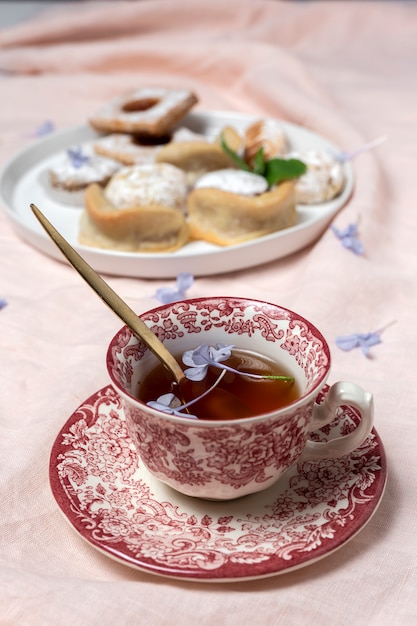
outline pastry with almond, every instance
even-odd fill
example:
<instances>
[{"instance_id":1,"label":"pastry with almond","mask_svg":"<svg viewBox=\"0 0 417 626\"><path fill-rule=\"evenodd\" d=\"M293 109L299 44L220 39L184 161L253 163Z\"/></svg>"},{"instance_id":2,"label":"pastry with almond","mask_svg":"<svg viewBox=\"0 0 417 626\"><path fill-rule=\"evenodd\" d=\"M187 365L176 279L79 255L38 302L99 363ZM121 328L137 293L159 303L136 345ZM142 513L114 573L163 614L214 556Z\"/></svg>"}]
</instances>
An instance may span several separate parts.
<instances>
[{"instance_id":1,"label":"pastry with almond","mask_svg":"<svg viewBox=\"0 0 417 626\"><path fill-rule=\"evenodd\" d=\"M244 139L244 159L249 166L253 168L258 151L263 149L263 157L265 161L278 157L283 157L288 150L288 143L286 134L282 125L278 120L268 118L255 121L246 128Z\"/></svg>"}]
</instances>

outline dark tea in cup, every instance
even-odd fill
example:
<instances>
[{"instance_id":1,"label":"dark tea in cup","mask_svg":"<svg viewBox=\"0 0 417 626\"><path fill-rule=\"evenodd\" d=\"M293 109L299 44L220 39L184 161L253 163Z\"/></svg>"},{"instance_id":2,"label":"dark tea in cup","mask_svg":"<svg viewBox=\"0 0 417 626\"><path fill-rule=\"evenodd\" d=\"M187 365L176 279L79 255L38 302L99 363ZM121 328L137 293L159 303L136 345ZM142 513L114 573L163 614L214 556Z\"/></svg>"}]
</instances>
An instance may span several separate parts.
<instances>
[{"instance_id":1,"label":"dark tea in cup","mask_svg":"<svg viewBox=\"0 0 417 626\"><path fill-rule=\"evenodd\" d=\"M153 368L138 386L138 399L145 403L153 401L165 394L173 393L183 404L193 404L183 411L185 418L190 413L199 419L216 420L230 420L251 417L273 411L290 404L301 396L300 386L289 369L270 358L252 351L233 348L229 358L216 366L210 365L203 380L197 381L186 379L179 390L177 383L173 382L172 375L160 364ZM184 367L181 353L175 356L179 364ZM224 370L222 365L230 369Z\"/></svg>"}]
</instances>

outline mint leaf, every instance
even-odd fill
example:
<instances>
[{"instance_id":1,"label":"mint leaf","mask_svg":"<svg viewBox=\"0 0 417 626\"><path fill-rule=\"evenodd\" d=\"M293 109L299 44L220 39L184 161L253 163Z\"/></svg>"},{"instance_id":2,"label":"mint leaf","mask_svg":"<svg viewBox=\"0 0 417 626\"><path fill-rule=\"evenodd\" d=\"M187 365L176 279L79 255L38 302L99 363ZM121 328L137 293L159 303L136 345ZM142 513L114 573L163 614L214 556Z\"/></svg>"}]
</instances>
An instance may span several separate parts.
<instances>
[{"instance_id":1,"label":"mint leaf","mask_svg":"<svg viewBox=\"0 0 417 626\"><path fill-rule=\"evenodd\" d=\"M297 159L274 158L266 162L265 172L264 175L268 183L269 187L271 187L275 184L288 180L300 177L302 175L306 172L307 168L306 164Z\"/></svg>"},{"instance_id":2,"label":"mint leaf","mask_svg":"<svg viewBox=\"0 0 417 626\"><path fill-rule=\"evenodd\" d=\"M222 149L226 152L226 153L235 163L238 167L246 171L247 171L251 172L252 170L251 169L242 158L227 145L222 135L220 139Z\"/></svg>"},{"instance_id":3,"label":"mint leaf","mask_svg":"<svg viewBox=\"0 0 417 626\"><path fill-rule=\"evenodd\" d=\"M270 160L266 161L264 155L264 151L261 146L255 156L253 169L234 151L228 146L222 134L220 138L220 143L223 150L234 162L240 169L263 176L267 180L269 188L278 183L300 177L307 171L307 167L305 163L297 159L274 158Z\"/></svg>"},{"instance_id":4,"label":"mint leaf","mask_svg":"<svg viewBox=\"0 0 417 626\"><path fill-rule=\"evenodd\" d=\"M258 151L255 156L253 167L253 172L259 175L264 176L266 165L263 148L261 147Z\"/></svg>"}]
</instances>

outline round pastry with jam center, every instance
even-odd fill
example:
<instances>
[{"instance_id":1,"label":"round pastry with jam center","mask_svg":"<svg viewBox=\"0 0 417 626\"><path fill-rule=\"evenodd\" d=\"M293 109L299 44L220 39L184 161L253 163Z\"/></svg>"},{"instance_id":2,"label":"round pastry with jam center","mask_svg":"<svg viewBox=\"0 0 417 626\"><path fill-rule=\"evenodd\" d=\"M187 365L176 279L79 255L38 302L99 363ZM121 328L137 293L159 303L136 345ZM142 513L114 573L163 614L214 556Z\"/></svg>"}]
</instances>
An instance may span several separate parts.
<instances>
[{"instance_id":1,"label":"round pastry with jam center","mask_svg":"<svg viewBox=\"0 0 417 626\"><path fill-rule=\"evenodd\" d=\"M194 93L186 89L173 89L158 87L143 87L117 98L106 104L96 113L90 117L89 122L96 130L107 132L117 132L160 136L166 134L178 122L182 119L198 100Z\"/></svg>"}]
</instances>

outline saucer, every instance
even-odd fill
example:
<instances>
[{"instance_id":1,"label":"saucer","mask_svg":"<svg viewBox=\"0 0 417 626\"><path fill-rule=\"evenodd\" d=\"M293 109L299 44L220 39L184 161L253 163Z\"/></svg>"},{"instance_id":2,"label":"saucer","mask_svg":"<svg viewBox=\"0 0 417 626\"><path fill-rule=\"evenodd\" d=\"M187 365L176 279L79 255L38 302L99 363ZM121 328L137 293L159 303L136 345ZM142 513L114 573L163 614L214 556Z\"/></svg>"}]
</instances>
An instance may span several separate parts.
<instances>
[{"instance_id":1,"label":"saucer","mask_svg":"<svg viewBox=\"0 0 417 626\"><path fill-rule=\"evenodd\" d=\"M382 498L387 476L385 452L375 428L361 447L349 455L339 459L298 462L275 485L257 494L226 502L207 501L184 496L159 482L141 465L126 429L125 419L117 395L111 386L106 386L87 399L71 416L60 431L51 451L49 476L51 488L58 505L73 528L92 546L117 561L142 571L176 579L212 582L252 580L284 573L310 564L330 554L344 545L361 530L376 510ZM312 433L314 440L323 441L349 431L358 420L354 410L342 407L330 425Z\"/></svg>"}]
</instances>

